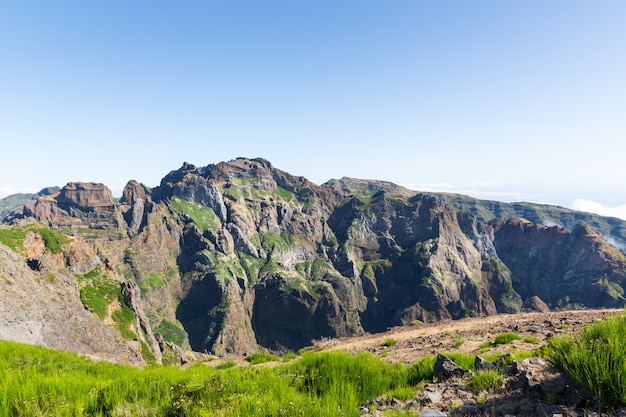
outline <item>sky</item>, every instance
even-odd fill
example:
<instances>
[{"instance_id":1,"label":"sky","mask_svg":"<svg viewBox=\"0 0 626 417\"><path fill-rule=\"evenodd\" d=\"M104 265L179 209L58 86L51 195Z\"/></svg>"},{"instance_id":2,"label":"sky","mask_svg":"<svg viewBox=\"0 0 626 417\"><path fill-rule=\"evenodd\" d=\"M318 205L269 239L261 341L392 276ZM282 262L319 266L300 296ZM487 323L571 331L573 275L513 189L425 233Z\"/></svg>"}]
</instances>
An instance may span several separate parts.
<instances>
[{"instance_id":1,"label":"sky","mask_svg":"<svg viewBox=\"0 0 626 417\"><path fill-rule=\"evenodd\" d=\"M131 178L154 188L169 171L188 163L203 166L244 156L267 158L275 167L320 184L343 176L390 181L416 190L457 192L485 199L549 203L626 219L626 52L626 1L541 0L507 1L398 0L170 1L69 1L0 1L0 197L75 181L105 183L118 196Z\"/></svg>"}]
</instances>

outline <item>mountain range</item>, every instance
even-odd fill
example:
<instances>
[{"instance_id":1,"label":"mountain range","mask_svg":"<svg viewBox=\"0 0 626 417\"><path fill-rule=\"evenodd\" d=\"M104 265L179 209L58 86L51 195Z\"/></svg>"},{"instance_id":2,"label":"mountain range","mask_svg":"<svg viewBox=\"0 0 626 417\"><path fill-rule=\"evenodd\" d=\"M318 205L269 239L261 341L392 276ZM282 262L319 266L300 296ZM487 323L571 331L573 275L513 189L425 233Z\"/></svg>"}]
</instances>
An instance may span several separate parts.
<instances>
[{"instance_id":1,"label":"mountain range","mask_svg":"<svg viewBox=\"0 0 626 417\"><path fill-rule=\"evenodd\" d=\"M187 164L167 174L155 189L130 180L118 201L103 184L74 182L60 188L48 188L37 195L11 196L0 200L3 217L0 244L0 337L66 349L127 362L185 362L192 351L220 355L253 353L261 347L277 352L300 349L319 339L379 332L393 326L529 310L623 307L626 278L626 221L551 206L528 203L504 203L445 193L419 193L388 182L342 178L319 185L276 168L264 159L242 158L201 167Z\"/></svg>"}]
</instances>

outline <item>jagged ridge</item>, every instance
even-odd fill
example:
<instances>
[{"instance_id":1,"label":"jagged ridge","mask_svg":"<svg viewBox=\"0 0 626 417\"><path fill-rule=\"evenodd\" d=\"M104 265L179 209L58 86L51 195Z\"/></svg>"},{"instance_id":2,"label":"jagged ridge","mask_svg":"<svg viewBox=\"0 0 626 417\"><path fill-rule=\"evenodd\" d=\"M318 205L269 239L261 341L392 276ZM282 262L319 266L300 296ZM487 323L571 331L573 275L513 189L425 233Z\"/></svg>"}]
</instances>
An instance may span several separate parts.
<instances>
[{"instance_id":1,"label":"jagged ridge","mask_svg":"<svg viewBox=\"0 0 626 417\"><path fill-rule=\"evenodd\" d=\"M151 331L180 346L220 354L254 352L259 345L277 351L302 348L315 339L381 331L387 327L421 321L516 312L527 306L558 308L623 306L626 257L589 226L572 226L570 230L520 220L494 219L452 206L440 195L415 193L389 183L342 178L320 186L275 168L266 160L242 158L201 168L186 164L165 176L154 190L131 180L118 203L102 185L69 184L56 195L43 197L13 220L14 224L34 218L91 244L118 280L137 283L146 317L153 330L143 330L146 341L152 341Z\"/></svg>"}]
</instances>

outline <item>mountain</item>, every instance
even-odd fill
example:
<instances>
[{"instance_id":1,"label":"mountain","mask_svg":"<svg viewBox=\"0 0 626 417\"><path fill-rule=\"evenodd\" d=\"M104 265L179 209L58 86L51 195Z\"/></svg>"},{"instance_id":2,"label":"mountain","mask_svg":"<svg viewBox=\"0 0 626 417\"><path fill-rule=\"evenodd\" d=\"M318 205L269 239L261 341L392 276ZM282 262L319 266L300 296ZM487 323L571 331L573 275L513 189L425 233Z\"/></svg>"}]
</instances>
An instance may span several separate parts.
<instances>
[{"instance_id":1,"label":"mountain","mask_svg":"<svg viewBox=\"0 0 626 417\"><path fill-rule=\"evenodd\" d=\"M198 168L188 163L166 175L154 190L130 180L118 202L103 184L70 183L54 194L40 197L0 228L0 242L8 243L27 263L55 257L58 270L70 272L82 303L117 330L117 339L140 346L146 360L185 360L184 349L221 355L254 353L260 346L277 352L299 349L318 339L364 334L414 322L518 312L524 309L556 309L623 306L626 277L626 255L606 241L605 235L620 243L625 222L549 207L540 212L561 213L561 227L521 218L505 204L469 199L460 207L456 196L414 192L390 183L343 178L319 185L275 168L267 160L242 158ZM591 223L575 223L576 219L592 219ZM597 226L611 225L609 232Z\"/></svg>"},{"instance_id":2,"label":"mountain","mask_svg":"<svg viewBox=\"0 0 626 417\"><path fill-rule=\"evenodd\" d=\"M524 202L507 203L490 200L483 200L464 195L438 192L422 193L433 196L449 204L458 211L469 212L476 216L481 222L488 222L495 219L505 219L524 218L534 223L549 226L558 226L571 231L580 223L588 224L601 234L606 241L626 252L626 221L612 217L608 217L586 212L577 211L553 205ZM381 191L394 195L405 197L419 193L388 182L369 180L363 180L345 177L338 180L332 180L323 185L339 189L345 194L361 195L366 197Z\"/></svg>"},{"instance_id":3,"label":"mountain","mask_svg":"<svg viewBox=\"0 0 626 417\"><path fill-rule=\"evenodd\" d=\"M0 221L4 222L9 215L16 214L20 214L25 204L35 204L37 198L48 195L51 195L60 191L59 187L47 187L34 194L14 194L1 199L0 200Z\"/></svg>"}]
</instances>

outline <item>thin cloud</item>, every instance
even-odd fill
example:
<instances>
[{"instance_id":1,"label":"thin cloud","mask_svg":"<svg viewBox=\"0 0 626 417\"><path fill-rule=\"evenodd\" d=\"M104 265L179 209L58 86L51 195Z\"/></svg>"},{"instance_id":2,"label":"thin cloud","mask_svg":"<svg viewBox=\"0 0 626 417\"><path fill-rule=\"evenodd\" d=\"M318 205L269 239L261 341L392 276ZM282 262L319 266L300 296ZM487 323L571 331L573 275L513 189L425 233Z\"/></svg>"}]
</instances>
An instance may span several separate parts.
<instances>
[{"instance_id":1,"label":"thin cloud","mask_svg":"<svg viewBox=\"0 0 626 417\"><path fill-rule=\"evenodd\" d=\"M594 201L582 199L577 199L571 204L570 208L581 211L589 212L605 216L616 217L626 221L626 204L615 207L610 207Z\"/></svg>"}]
</instances>

